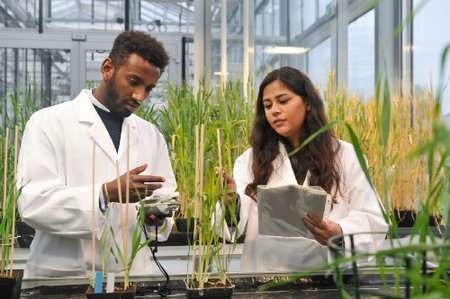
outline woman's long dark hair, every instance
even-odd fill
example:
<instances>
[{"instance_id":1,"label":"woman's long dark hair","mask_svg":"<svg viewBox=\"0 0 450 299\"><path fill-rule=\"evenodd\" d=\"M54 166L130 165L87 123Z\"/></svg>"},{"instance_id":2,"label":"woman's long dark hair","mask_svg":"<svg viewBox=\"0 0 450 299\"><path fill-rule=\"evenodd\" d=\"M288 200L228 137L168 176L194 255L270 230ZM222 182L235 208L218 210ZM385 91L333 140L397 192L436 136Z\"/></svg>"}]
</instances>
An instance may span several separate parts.
<instances>
[{"instance_id":1,"label":"woman's long dark hair","mask_svg":"<svg viewBox=\"0 0 450 299\"><path fill-rule=\"evenodd\" d=\"M253 182L247 185L245 193L256 201L256 191L257 185L266 185L274 170L272 162L280 154L279 145L280 141L285 145L288 152L295 150L288 141L274 130L266 119L263 103L263 95L265 87L269 84L277 80L281 81L287 88L302 98L305 106L309 106L302 129L303 134L300 139L300 144L310 136L327 124L323 102L311 81L302 71L289 67L282 67L269 73L262 82L259 88L256 110L250 141L253 153L252 171L254 178ZM339 191L340 175L340 165L337 155L340 147L333 130L329 129L315 137L310 143L303 148L292 158L295 175L299 173L304 177L308 169L311 175L309 185L322 187L325 191L335 197ZM336 194L331 194L332 188L336 186Z\"/></svg>"}]
</instances>

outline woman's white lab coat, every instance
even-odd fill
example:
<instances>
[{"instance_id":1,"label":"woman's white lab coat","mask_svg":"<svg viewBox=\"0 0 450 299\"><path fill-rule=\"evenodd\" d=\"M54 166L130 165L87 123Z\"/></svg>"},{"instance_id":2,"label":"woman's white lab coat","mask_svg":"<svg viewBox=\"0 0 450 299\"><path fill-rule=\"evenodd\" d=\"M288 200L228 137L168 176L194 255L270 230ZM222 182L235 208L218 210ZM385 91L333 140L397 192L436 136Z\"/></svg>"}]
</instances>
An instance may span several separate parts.
<instances>
[{"instance_id":1,"label":"woman's white lab coat","mask_svg":"<svg viewBox=\"0 0 450 299\"><path fill-rule=\"evenodd\" d=\"M258 234L258 220L257 203L244 193L246 186L253 181L253 175L251 170L252 160L252 152L250 148L236 160L234 168L234 176L237 186L237 190L241 200L240 221L238 225L239 235L246 231L245 242L241 262L241 271L247 272L260 271L297 271L328 262L330 258L327 247L320 245L317 241L303 238L270 237ZM353 146L346 142L340 140L341 148L339 155L342 168L341 185L343 197L339 197L330 214L329 219L339 224L344 234L363 232L387 231L388 227L383 217L378 196L371 188L359 164ZM292 167L284 146L280 143L280 154L274 161L274 171L266 185L278 186L297 183ZM365 252L377 251L386 235L360 235L355 238L356 249ZM345 238L345 248L350 248L349 238ZM308 184L308 177L304 185Z\"/></svg>"},{"instance_id":2,"label":"woman's white lab coat","mask_svg":"<svg viewBox=\"0 0 450 299\"><path fill-rule=\"evenodd\" d=\"M24 133L19 157L18 172L18 187L23 186L18 202L19 213L25 222L36 229L36 235L31 246L31 254L25 269L25 277L91 275L92 263L92 238L93 210L95 214L95 257L96 271L101 270L101 238L103 227L107 223L114 229L116 241L123 251L122 242L121 221L119 204L113 203L108 204L109 217L99 209L99 197L102 184L117 178L116 161L118 159L120 175L125 173L127 168L127 126L130 126L130 170L147 162L148 166L144 173L166 177L162 189L157 190L154 195L171 193L177 188L164 138L153 125L133 114L124 119L119 150L116 151L110 136L87 95L89 91L83 90L75 100L37 111L29 120ZM140 274L151 274L150 250L146 246L136 256L131 273ZM137 222L136 204L130 204L128 214L128 256L130 256L132 235ZM173 219L166 219L167 229L158 236L159 240L166 240L173 226ZM110 255L108 270L120 269L114 257ZM93 187L93 145L96 141L95 162L95 184ZM116 247L109 231L106 245ZM123 205L124 223L126 222L125 205ZM154 236L155 227L148 227Z\"/></svg>"}]
</instances>

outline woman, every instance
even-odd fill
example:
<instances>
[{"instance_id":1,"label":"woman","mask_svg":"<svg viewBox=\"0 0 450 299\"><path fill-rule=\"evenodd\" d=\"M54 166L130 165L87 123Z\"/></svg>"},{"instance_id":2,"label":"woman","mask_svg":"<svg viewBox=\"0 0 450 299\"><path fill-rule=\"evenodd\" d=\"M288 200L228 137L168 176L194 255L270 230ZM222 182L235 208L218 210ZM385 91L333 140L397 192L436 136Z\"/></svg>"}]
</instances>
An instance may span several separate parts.
<instances>
[{"instance_id":1,"label":"woman","mask_svg":"<svg viewBox=\"0 0 450 299\"><path fill-rule=\"evenodd\" d=\"M297 271L330 261L326 244L329 238L336 235L360 232L387 232L388 227L383 217L378 195L371 188L360 166L352 145L337 139L331 129L319 135L290 159L287 154L299 146L311 135L327 124L323 102L308 77L300 71L289 67L283 67L269 73L260 85L250 143L252 147L237 159L234 168L234 179L224 173L228 188L237 191L240 205L238 229L239 233L247 232L241 262L241 271ZM312 185L321 187L333 197L332 209L327 223L310 212L309 219L303 219L305 226L314 234L315 240L301 238L275 237L258 234L257 185L279 186L288 184ZM366 252L377 250L385 236L381 234L355 236L356 249ZM350 248L348 237L335 242L342 242L346 248Z\"/></svg>"}]
</instances>

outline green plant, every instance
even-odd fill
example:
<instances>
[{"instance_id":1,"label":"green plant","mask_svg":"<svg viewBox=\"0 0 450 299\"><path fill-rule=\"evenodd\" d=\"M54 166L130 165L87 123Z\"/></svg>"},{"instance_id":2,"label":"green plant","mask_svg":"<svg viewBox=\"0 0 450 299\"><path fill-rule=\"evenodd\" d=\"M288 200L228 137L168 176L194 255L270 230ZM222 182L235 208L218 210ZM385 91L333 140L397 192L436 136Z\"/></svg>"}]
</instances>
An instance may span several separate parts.
<instances>
[{"instance_id":1,"label":"green plant","mask_svg":"<svg viewBox=\"0 0 450 299\"><path fill-rule=\"evenodd\" d=\"M1 269L0 274L12 277L14 252L15 232L15 226L17 214L17 197L20 196L23 186L17 188L16 181L17 157L18 127L16 126L15 130L14 145L12 158L13 164L12 171L8 171L8 160L10 148L9 146L9 131L8 127L5 131L6 132L3 144L4 144L4 162L2 172L3 176L2 187L2 197L0 230L1 242ZM7 273L6 269L9 265L9 274Z\"/></svg>"},{"instance_id":2,"label":"green plant","mask_svg":"<svg viewBox=\"0 0 450 299\"><path fill-rule=\"evenodd\" d=\"M431 92L414 98L404 95L388 95L389 111L383 111L384 95L380 95L382 88L380 80L374 96L363 99L357 95L349 96L335 85L333 73L329 76L329 82L323 91L324 99L327 109L327 115L330 121L340 121L334 128L338 138L351 142L351 137L346 125L350 126L359 140L360 146L368 161L369 167L369 173L387 211L400 210L407 210L418 211L425 200L427 195L427 165L429 161L417 156L412 158L408 154L410 149L425 142L432 130L433 111L435 106L434 98ZM389 112L389 124L384 124L381 116L387 116ZM433 213L438 214L440 207L438 203L433 208ZM383 137L381 129L382 125L387 129L388 134Z\"/></svg>"},{"instance_id":3,"label":"green plant","mask_svg":"<svg viewBox=\"0 0 450 299\"><path fill-rule=\"evenodd\" d=\"M6 200L3 205L2 212L2 216L0 226L0 228L2 247L1 274L5 275L9 275L7 269L10 264L10 255L11 249L14 244L14 238L12 235L12 228L13 206L14 197L12 189L7 190L7 195L3 198Z\"/></svg>"},{"instance_id":4,"label":"green plant","mask_svg":"<svg viewBox=\"0 0 450 299\"><path fill-rule=\"evenodd\" d=\"M145 247L154 240L156 236L151 237L142 242L143 233L143 229L145 221L144 204L142 201L138 214L138 223L133 230L131 251L128 257L125 257L123 252L116 240L114 230L109 226L109 231L111 235L114 242L114 246L102 251L102 257L105 253L107 257L111 253L115 257L116 261L118 260L123 267L118 271L124 271L124 287L125 291L128 287L128 284L130 273L132 266L137 254L141 249ZM167 226L164 226L160 232L164 232ZM106 228L104 232L108 231ZM105 267L103 270L105 274Z\"/></svg>"},{"instance_id":5,"label":"green plant","mask_svg":"<svg viewBox=\"0 0 450 299\"><path fill-rule=\"evenodd\" d=\"M24 131L26 123L32 114L36 111L42 108L42 104L43 100L46 96L40 93L36 85L29 84L24 95L21 95L18 91L16 96L10 93L6 95L3 99L5 104L2 108L0 105L0 110L3 117L3 125L0 129L1 136L5 136L5 129L8 127L13 127L18 124L19 128L19 137L21 137ZM7 105L8 101L12 109L7 109Z\"/></svg>"},{"instance_id":6,"label":"green plant","mask_svg":"<svg viewBox=\"0 0 450 299\"><path fill-rule=\"evenodd\" d=\"M221 155L225 171L231 172L235 159L248 148L248 141L253 114L254 97L252 93L248 99L243 98L240 81L229 82L220 87L209 87L203 79L199 85L199 93L194 96L193 87L185 85L175 86L169 83L165 92L166 94L167 104L163 106L157 111L153 108L142 111L141 117L155 124L164 136L169 145L170 155L174 172L176 177L181 199L181 205L178 217L186 217L188 208L195 196L195 175L193 170L195 166L194 156L195 150L195 126L203 123L207 125L205 135L205 169L217 166L218 157L217 138L217 130L219 128L222 140ZM250 83L247 88L251 87Z\"/></svg>"},{"instance_id":7,"label":"green plant","mask_svg":"<svg viewBox=\"0 0 450 299\"><path fill-rule=\"evenodd\" d=\"M186 85L180 86L167 85L167 106L162 107L159 114L144 115L145 118L155 123L170 144L171 159L182 202L179 217L187 217L189 226L194 226L194 233L193 256L197 254L197 242L199 253L194 259L198 269L193 269L192 281L202 286L207 282L212 272L220 276L221 281L225 280L227 262L219 258L225 247L224 243L219 240L223 237L215 230L216 220L223 226L224 220L224 213L219 217L216 210L217 205L222 205L220 182L216 177L215 168L219 166L226 171L231 173L234 162L248 147L248 140L253 113L254 98L244 99L241 93L240 82L230 82L218 87L210 88L203 79L200 83L199 92L194 96L193 88ZM223 204L223 210L228 209L234 211L235 205ZM197 128L200 124L206 124L202 135ZM195 218L194 223L190 222L191 217ZM202 162L198 164L201 156Z\"/></svg>"},{"instance_id":8,"label":"green plant","mask_svg":"<svg viewBox=\"0 0 450 299\"><path fill-rule=\"evenodd\" d=\"M44 97L37 89L35 85L33 89L30 83L23 98L19 95L16 97L12 94L7 94L3 99L5 105L0 105L0 113L3 118L3 126L0 126L0 141L1 139L0 150L0 170L1 174L6 176L8 178L0 181L0 190L5 193L7 189L7 194L12 194L15 185L14 176L14 157L11 153L7 154L5 149L6 143L13 139L11 134L7 136L6 132L8 128L13 128L17 125L18 129L17 140L17 151L19 151L22 137L25 127L27 121L33 113L41 108L40 100L36 102L35 98L39 99ZM20 216L17 211L9 216L15 215L16 220L20 220ZM7 102L13 108L9 110L7 108ZM4 172L6 168L6 175Z\"/></svg>"},{"instance_id":9,"label":"green plant","mask_svg":"<svg viewBox=\"0 0 450 299\"><path fill-rule=\"evenodd\" d=\"M203 160L203 156L204 152L203 147L204 126L202 125L199 133L196 133L196 153L195 182L196 190L194 200L190 203L187 214L188 222L191 216L194 220L194 233L193 244L189 244L193 254L192 271L192 275L187 277L188 286L192 288L203 288L206 284L211 283L210 278L212 274L217 274L222 285L225 286L227 279L227 269L230 261L227 258L227 249L225 241L224 227L226 224L225 215L225 211L228 210L231 216L231 226L237 226L237 220L235 216L236 202L235 196L231 205L226 199L226 182L224 186L221 177L217 175L217 169L211 163L204 169ZM236 229L231 237L233 241L231 251L235 249L238 232ZM219 173L221 170L221 157L219 155ZM219 151L221 154L220 145L220 138L218 144ZM205 177L202 175L205 169ZM221 211L217 208L221 206ZM192 225L189 221L188 226ZM222 253L222 260L220 257Z\"/></svg>"}]
</instances>

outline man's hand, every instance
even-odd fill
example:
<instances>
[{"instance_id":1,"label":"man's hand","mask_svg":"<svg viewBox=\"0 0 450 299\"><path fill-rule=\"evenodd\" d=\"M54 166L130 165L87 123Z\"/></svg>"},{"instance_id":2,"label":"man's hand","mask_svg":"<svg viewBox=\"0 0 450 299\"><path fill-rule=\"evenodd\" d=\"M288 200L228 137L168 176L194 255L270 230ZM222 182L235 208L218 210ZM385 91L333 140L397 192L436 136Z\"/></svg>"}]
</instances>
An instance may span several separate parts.
<instances>
[{"instance_id":1,"label":"man's hand","mask_svg":"<svg viewBox=\"0 0 450 299\"><path fill-rule=\"evenodd\" d=\"M311 212L307 216L311 219L303 218L303 221L305 225L312 233L317 241L318 242L323 245L326 245L329 238L336 235L342 234L342 230L340 226L336 223L330 220L326 222L322 220L316 215ZM333 242L338 243L341 239L337 239Z\"/></svg>"},{"instance_id":2,"label":"man's hand","mask_svg":"<svg viewBox=\"0 0 450 299\"><path fill-rule=\"evenodd\" d=\"M160 226L164 224L165 219L168 217L172 217L172 213L171 211L168 215L160 216L150 215L145 217L145 223L148 225L156 225Z\"/></svg>"},{"instance_id":3,"label":"man's hand","mask_svg":"<svg viewBox=\"0 0 450 299\"><path fill-rule=\"evenodd\" d=\"M147 164L144 164L129 171L129 202L133 203L145 198L145 197L149 196L156 190L162 187L162 184L157 182L164 182L165 178L160 176L144 175L139 175L147 168ZM111 202L119 202L118 183L116 178L115 180L105 183L110 203ZM120 186L122 197L122 203L125 203L126 197L126 173L120 176Z\"/></svg>"}]
</instances>

